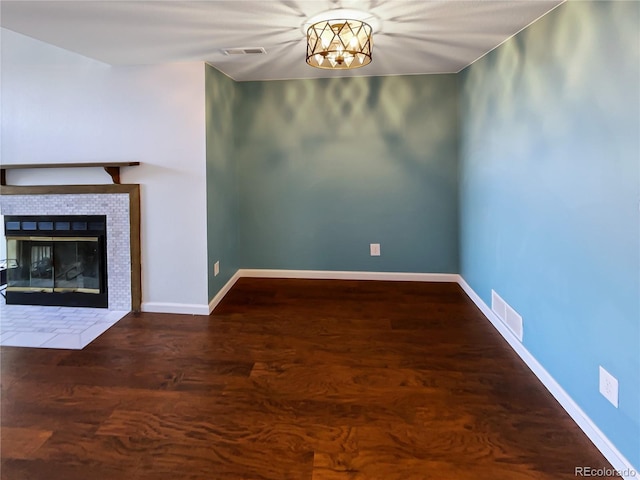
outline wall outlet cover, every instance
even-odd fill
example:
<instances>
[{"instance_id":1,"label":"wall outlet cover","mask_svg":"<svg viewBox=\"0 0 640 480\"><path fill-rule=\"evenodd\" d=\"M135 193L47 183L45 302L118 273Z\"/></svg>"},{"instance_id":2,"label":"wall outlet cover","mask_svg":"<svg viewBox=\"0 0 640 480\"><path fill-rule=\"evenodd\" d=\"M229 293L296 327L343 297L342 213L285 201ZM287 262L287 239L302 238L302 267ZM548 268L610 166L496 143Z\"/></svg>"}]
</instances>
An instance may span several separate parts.
<instances>
[{"instance_id":1,"label":"wall outlet cover","mask_svg":"<svg viewBox=\"0 0 640 480\"><path fill-rule=\"evenodd\" d=\"M601 366L599 366L599 390L602 395L606 398L618 409L618 383L617 379Z\"/></svg>"},{"instance_id":2,"label":"wall outlet cover","mask_svg":"<svg viewBox=\"0 0 640 480\"><path fill-rule=\"evenodd\" d=\"M219 273L219 261L216 261L214 265L214 276L217 276Z\"/></svg>"},{"instance_id":3,"label":"wall outlet cover","mask_svg":"<svg viewBox=\"0 0 640 480\"><path fill-rule=\"evenodd\" d=\"M379 256L381 255L380 250L380 244L378 243L371 243L370 246L370 255L373 256Z\"/></svg>"}]
</instances>

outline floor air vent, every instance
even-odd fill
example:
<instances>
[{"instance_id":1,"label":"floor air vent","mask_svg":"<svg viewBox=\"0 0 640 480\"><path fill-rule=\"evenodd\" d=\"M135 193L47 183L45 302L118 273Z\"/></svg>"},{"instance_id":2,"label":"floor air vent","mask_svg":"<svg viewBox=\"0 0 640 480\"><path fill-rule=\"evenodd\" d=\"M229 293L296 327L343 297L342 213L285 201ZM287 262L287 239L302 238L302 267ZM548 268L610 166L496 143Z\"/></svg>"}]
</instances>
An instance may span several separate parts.
<instances>
[{"instance_id":1,"label":"floor air vent","mask_svg":"<svg viewBox=\"0 0 640 480\"><path fill-rule=\"evenodd\" d=\"M505 324L506 324L519 340L522 341L523 337L523 321L521 316L499 296L496 292L492 290L491 309L500 319Z\"/></svg>"}]
</instances>

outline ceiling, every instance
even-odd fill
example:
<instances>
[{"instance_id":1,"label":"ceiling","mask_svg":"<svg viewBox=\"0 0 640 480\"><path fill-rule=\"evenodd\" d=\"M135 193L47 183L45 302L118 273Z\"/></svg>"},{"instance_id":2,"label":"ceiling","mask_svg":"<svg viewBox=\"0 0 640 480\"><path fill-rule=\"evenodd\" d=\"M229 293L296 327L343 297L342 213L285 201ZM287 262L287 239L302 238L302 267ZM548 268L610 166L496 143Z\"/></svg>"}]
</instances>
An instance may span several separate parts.
<instances>
[{"instance_id":1,"label":"ceiling","mask_svg":"<svg viewBox=\"0 0 640 480\"><path fill-rule=\"evenodd\" d=\"M5 28L112 65L130 65L201 61L207 62L237 81L346 76L375 76L458 72L558 5L565 0L476 0L472 1L452 0L326 0L322 1L298 0L251 1L247 0L170 1L166 0L95 1L87 0L58 1L2 0L0 4L0 24ZM320 12L338 8L365 10L374 24L373 63L360 69L338 72L312 68L305 63L306 43L303 32L306 21ZM225 55L221 50L236 47L264 47L267 53L259 55Z\"/></svg>"}]
</instances>

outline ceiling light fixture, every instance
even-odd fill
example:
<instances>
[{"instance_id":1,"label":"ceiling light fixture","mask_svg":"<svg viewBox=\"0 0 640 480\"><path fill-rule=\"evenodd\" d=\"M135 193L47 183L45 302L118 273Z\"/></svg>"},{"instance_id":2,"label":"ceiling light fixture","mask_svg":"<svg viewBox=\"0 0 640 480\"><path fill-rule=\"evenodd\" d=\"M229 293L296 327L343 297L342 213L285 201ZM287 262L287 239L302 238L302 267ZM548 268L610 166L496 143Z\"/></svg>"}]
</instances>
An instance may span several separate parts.
<instances>
[{"instance_id":1,"label":"ceiling light fixture","mask_svg":"<svg viewBox=\"0 0 640 480\"><path fill-rule=\"evenodd\" d=\"M372 60L372 26L360 20L350 19L333 19L318 22L309 26L307 30L307 45L306 62L311 66L318 68L337 70L342 69L352 69L362 67L369 64Z\"/></svg>"}]
</instances>

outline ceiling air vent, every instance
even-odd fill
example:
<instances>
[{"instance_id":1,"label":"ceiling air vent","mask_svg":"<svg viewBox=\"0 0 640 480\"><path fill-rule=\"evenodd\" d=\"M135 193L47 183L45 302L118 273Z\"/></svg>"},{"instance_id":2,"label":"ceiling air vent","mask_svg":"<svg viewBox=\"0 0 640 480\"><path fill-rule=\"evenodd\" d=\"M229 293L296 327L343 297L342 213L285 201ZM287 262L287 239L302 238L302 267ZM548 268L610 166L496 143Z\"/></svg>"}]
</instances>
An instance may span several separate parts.
<instances>
[{"instance_id":1,"label":"ceiling air vent","mask_svg":"<svg viewBox=\"0 0 640 480\"><path fill-rule=\"evenodd\" d=\"M249 55L262 54L266 54L266 50L262 47L243 47L241 48L228 48L222 50L225 55Z\"/></svg>"}]
</instances>

